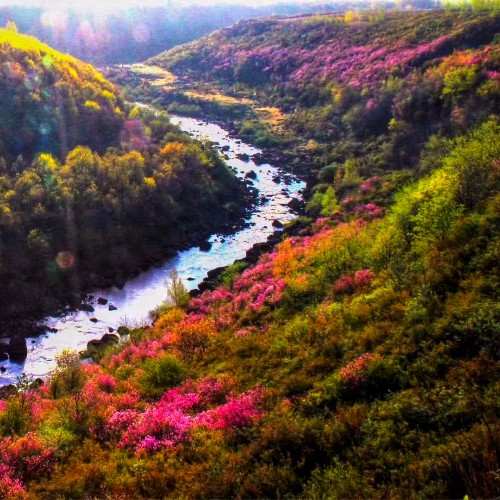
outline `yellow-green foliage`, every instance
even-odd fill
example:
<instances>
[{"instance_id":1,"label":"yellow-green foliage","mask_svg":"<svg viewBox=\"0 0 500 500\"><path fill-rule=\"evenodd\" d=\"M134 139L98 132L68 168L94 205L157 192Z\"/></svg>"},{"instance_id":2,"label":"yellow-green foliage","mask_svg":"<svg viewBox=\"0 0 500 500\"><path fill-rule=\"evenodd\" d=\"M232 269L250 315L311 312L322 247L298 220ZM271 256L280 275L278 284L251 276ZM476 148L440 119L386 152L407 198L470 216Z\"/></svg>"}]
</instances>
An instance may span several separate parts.
<instances>
[{"instance_id":1,"label":"yellow-green foliage","mask_svg":"<svg viewBox=\"0 0 500 500\"><path fill-rule=\"evenodd\" d=\"M123 120L123 105L113 85L91 66L65 54L60 53L30 36L23 35L8 29L0 29L0 95L3 105L0 111L0 155L12 160L21 154L27 159L39 152L50 152L60 157L66 155L71 148L79 144L85 144L100 150L116 143Z\"/></svg>"}]
</instances>

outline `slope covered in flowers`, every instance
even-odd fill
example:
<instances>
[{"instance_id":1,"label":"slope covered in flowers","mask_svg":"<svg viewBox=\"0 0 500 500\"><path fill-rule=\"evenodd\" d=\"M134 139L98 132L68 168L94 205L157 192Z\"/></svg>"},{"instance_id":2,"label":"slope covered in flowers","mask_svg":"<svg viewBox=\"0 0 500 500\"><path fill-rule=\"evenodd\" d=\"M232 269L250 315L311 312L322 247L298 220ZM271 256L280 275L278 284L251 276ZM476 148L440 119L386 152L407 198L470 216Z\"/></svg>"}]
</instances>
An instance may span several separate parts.
<instances>
[{"instance_id":1,"label":"slope covered in flowers","mask_svg":"<svg viewBox=\"0 0 500 500\"><path fill-rule=\"evenodd\" d=\"M499 113L498 81L499 51L497 34L500 28L499 11L473 11L439 11L402 13L388 12L369 12L353 15L322 16L285 19L251 20L217 32L200 40L177 47L149 61L178 75L177 85L170 91L149 90L152 97L176 110L189 113L222 113L235 123L242 135L262 146L296 147L288 162L304 172L304 157L312 167L342 162L355 156L368 173L375 168L391 169L417 165L419 150L432 134L455 135L485 120L489 113ZM200 89L212 89L212 95L222 91L232 96L249 97L255 102L253 109L242 110L240 106L215 106L213 98L208 104L182 89L190 89L202 82ZM261 106L277 107L283 114L283 123L276 127L260 115ZM304 139L314 141L304 153Z\"/></svg>"},{"instance_id":2,"label":"slope covered in flowers","mask_svg":"<svg viewBox=\"0 0 500 500\"><path fill-rule=\"evenodd\" d=\"M108 352L98 364L82 365L77 355L62 355L58 369L47 383L35 389L20 383L18 392L0 404L0 491L8 498L49 497L277 497L287 494L314 499L327 496L383 498L450 497L492 497L498 493L498 331L499 165L500 125L493 119L448 143L444 154L433 156L431 172L402 189L391 206L370 217L349 207L367 205L397 180L393 175L369 180L345 193L335 209L283 242L240 275L228 271L219 287L191 300L185 310L172 307L162 314L152 328L133 330L128 341Z\"/></svg>"},{"instance_id":3,"label":"slope covered in flowers","mask_svg":"<svg viewBox=\"0 0 500 500\"><path fill-rule=\"evenodd\" d=\"M183 76L195 75L195 80L223 79L232 84L241 83L256 87L264 85L282 85L287 88L300 87L313 83L319 85L332 81L358 88L370 89L378 86L390 77L403 77L416 68L439 57L450 55L457 49L466 49L491 41L499 29L497 16L488 12L446 13L436 11L402 14L385 12L359 14L350 19L344 15L291 19L251 20L217 32L200 40L174 48L150 61Z\"/></svg>"}]
</instances>

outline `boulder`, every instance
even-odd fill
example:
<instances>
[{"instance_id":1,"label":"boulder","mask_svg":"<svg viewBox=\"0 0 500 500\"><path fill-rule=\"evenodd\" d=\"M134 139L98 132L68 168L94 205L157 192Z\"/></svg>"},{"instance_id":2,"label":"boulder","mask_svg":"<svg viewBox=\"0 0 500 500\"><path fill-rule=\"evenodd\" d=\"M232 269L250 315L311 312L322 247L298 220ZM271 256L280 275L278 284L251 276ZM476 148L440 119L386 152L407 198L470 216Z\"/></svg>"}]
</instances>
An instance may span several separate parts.
<instances>
[{"instance_id":1,"label":"boulder","mask_svg":"<svg viewBox=\"0 0 500 500\"><path fill-rule=\"evenodd\" d=\"M98 319L94 317L90 318L90 321L94 323L97 323L98 321Z\"/></svg>"},{"instance_id":2,"label":"boulder","mask_svg":"<svg viewBox=\"0 0 500 500\"><path fill-rule=\"evenodd\" d=\"M288 207L294 211L295 212L299 212L301 209L303 205L303 201L302 203L298 198L292 198L288 203Z\"/></svg>"},{"instance_id":3,"label":"boulder","mask_svg":"<svg viewBox=\"0 0 500 500\"><path fill-rule=\"evenodd\" d=\"M129 335L130 333L130 329L124 326L120 326L117 331L118 335L122 336Z\"/></svg>"},{"instance_id":4,"label":"boulder","mask_svg":"<svg viewBox=\"0 0 500 500\"><path fill-rule=\"evenodd\" d=\"M93 312L95 311L94 307L90 304L81 304L79 307L80 310L82 311L89 312Z\"/></svg>"},{"instance_id":5,"label":"boulder","mask_svg":"<svg viewBox=\"0 0 500 500\"><path fill-rule=\"evenodd\" d=\"M205 252L207 252L211 250L212 244L208 241L203 241L199 246L200 251Z\"/></svg>"},{"instance_id":6,"label":"boulder","mask_svg":"<svg viewBox=\"0 0 500 500\"><path fill-rule=\"evenodd\" d=\"M40 387L44 385L44 380L40 378L36 378L33 382L33 387L35 388Z\"/></svg>"},{"instance_id":7,"label":"boulder","mask_svg":"<svg viewBox=\"0 0 500 500\"><path fill-rule=\"evenodd\" d=\"M87 349L89 350L102 348L112 344L116 344L119 343L119 338L116 334L107 333L100 339L96 339L90 340L87 344Z\"/></svg>"},{"instance_id":8,"label":"boulder","mask_svg":"<svg viewBox=\"0 0 500 500\"><path fill-rule=\"evenodd\" d=\"M11 384L1 387L0 388L0 399L6 399L13 395L17 394L17 389L15 385Z\"/></svg>"},{"instance_id":9,"label":"boulder","mask_svg":"<svg viewBox=\"0 0 500 500\"><path fill-rule=\"evenodd\" d=\"M113 311L117 310L117 307L112 304L109 304L108 309L109 311Z\"/></svg>"},{"instance_id":10,"label":"boulder","mask_svg":"<svg viewBox=\"0 0 500 500\"><path fill-rule=\"evenodd\" d=\"M101 338L101 342L104 344L110 344L115 343L115 344L119 343L119 337L116 335L111 333L107 333Z\"/></svg>"},{"instance_id":11,"label":"boulder","mask_svg":"<svg viewBox=\"0 0 500 500\"><path fill-rule=\"evenodd\" d=\"M108 303L108 299L101 297L100 296L97 300L97 303L100 305L106 305Z\"/></svg>"},{"instance_id":12,"label":"boulder","mask_svg":"<svg viewBox=\"0 0 500 500\"><path fill-rule=\"evenodd\" d=\"M245 179L249 179L253 180L257 179L257 175L255 171L253 170L251 170L245 174Z\"/></svg>"},{"instance_id":13,"label":"boulder","mask_svg":"<svg viewBox=\"0 0 500 500\"><path fill-rule=\"evenodd\" d=\"M236 155L238 159L239 159L245 162L249 162L250 160L250 156L246 153L240 153Z\"/></svg>"},{"instance_id":14,"label":"boulder","mask_svg":"<svg viewBox=\"0 0 500 500\"><path fill-rule=\"evenodd\" d=\"M94 340L90 340L87 344L87 349L98 348L101 346L102 346L102 344L101 340L97 339L92 339Z\"/></svg>"},{"instance_id":15,"label":"boulder","mask_svg":"<svg viewBox=\"0 0 500 500\"><path fill-rule=\"evenodd\" d=\"M12 337L7 347L7 352L11 361L17 361L21 362L25 360L27 356L28 352L26 340L24 337Z\"/></svg>"},{"instance_id":16,"label":"boulder","mask_svg":"<svg viewBox=\"0 0 500 500\"><path fill-rule=\"evenodd\" d=\"M275 219L272 224L273 227L276 228L283 228L284 226L284 224L280 221L276 219Z\"/></svg>"}]
</instances>

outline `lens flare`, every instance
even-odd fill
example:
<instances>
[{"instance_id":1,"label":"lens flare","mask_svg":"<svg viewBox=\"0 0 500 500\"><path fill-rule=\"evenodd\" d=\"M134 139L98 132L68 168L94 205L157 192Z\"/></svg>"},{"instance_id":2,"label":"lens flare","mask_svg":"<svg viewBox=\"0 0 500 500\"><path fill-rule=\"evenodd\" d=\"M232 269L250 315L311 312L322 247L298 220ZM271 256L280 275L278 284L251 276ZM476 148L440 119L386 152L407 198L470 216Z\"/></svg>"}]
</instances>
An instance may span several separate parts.
<instances>
[{"instance_id":1,"label":"lens flare","mask_svg":"<svg viewBox=\"0 0 500 500\"><path fill-rule=\"evenodd\" d=\"M59 252L59 253L56 258L56 262L60 269L69 269L73 267L75 262L75 260L74 256L71 252L63 251L64 252Z\"/></svg>"}]
</instances>

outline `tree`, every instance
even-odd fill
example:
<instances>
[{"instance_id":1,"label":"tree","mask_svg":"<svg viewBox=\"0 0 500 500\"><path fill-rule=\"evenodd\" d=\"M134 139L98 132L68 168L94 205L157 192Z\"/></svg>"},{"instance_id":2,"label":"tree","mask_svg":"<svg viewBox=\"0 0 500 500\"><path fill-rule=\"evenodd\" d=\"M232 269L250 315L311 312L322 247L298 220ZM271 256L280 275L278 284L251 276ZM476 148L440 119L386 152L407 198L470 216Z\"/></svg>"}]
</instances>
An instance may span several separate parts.
<instances>
[{"instance_id":1,"label":"tree","mask_svg":"<svg viewBox=\"0 0 500 500\"><path fill-rule=\"evenodd\" d=\"M7 30L12 32L17 33L19 32L17 26L15 22L11 20L8 20L6 24L6 28Z\"/></svg>"},{"instance_id":2,"label":"tree","mask_svg":"<svg viewBox=\"0 0 500 500\"><path fill-rule=\"evenodd\" d=\"M169 273L169 279L167 282L167 297L169 302L173 305L177 307L185 307L189 301L190 297L188 292L180 277L178 272L176 269L172 269Z\"/></svg>"}]
</instances>

